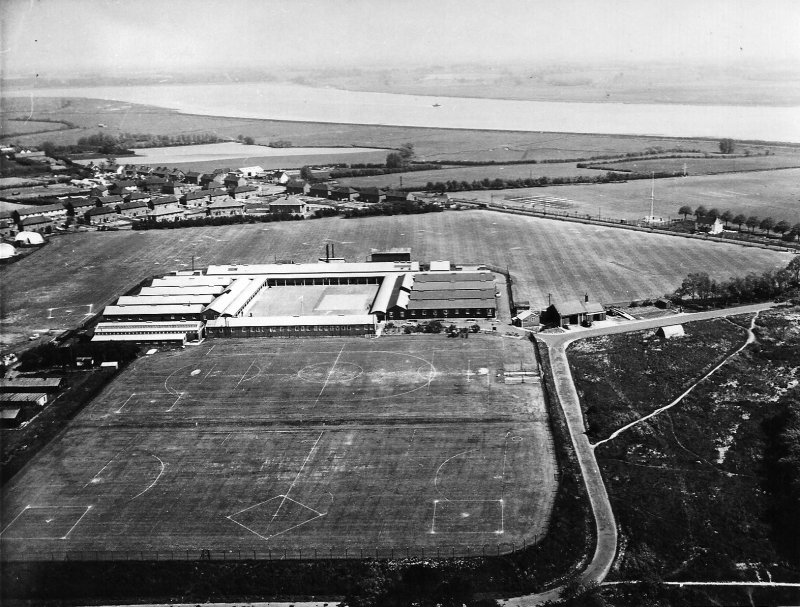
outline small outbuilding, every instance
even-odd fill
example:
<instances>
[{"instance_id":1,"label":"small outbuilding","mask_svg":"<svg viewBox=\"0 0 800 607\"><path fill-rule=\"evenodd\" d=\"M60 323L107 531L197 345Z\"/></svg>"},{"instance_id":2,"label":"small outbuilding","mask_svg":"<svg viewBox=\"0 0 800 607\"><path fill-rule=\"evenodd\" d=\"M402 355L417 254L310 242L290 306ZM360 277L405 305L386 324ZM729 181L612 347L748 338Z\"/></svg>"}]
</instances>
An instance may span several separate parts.
<instances>
[{"instance_id":1,"label":"small outbuilding","mask_svg":"<svg viewBox=\"0 0 800 607\"><path fill-rule=\"evenodd\" d=\"M0 260L12 258L16 254L16 250L11 244L5 243L0 243Z\"/></svg>"},{"instance_id":2,"label":"small outbuilding","mask_svg":"<svg viewBox=\"0 0 800 607\"><path fill-rule=\"evenodd\" d=\"M19 243L24 246L38 246L44 244L44 239L42 235L36 232L26 231L20 231L15 237L15 242Z\"/></svg>"}]
</instances>

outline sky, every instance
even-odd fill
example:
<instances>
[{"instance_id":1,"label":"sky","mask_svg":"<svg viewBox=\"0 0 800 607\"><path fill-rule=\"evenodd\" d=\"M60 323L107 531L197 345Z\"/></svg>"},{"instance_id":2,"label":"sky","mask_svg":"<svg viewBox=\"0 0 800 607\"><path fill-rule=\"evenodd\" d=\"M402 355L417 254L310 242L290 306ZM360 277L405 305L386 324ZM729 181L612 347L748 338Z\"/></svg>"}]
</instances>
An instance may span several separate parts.
<instances>
[{"instance_id":1,"label":"sky","mask_svg":"<svg viewBox=\"0 0 800 607\"><path fill-rule=\"evenodd\" d=\"M415 66L463 63L510 64L648 62L706 62L711 63L768 62L776 67L800 65L800 0L419 0L1 0L0 63L4 76L57 76L88 72L114 75L248 68Z\"/></svg>"}]
</instances>

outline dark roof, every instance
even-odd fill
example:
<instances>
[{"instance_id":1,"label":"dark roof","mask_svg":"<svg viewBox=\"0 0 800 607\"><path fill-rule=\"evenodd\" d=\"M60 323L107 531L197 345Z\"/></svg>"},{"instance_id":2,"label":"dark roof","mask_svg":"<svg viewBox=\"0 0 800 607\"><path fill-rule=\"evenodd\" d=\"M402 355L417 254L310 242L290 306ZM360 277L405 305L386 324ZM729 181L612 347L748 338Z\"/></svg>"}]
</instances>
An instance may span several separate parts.
<instances>
[{"instance_id":1,"label":"dark roof","mask_svg":"<svg viewBox=\"0 0 800 607\"><path fill-rule=\"evenodd\" d=\"M385 191L376 187L364 187L358 189L362 195L371 195L380 196L387 195Z\"/></svg>"},{"instance_id":2,"label":"dark roof","mask_svg":"<svg viewBox=\"0 0 800 607\"><path fill-rule=\"evenodd\" d=\"M208 194L208 190L196 190L198 191L189 192L185 194L185 199L188 200L205 199Z\"/></svg>"},{"instance_id":3,"label":"dark roof","mask_svg":"<svg viewBox=\"0 0 800 607\"><path fill-rule=\"evenodd\" d=\"M117 206L121 210L141 208L148 208L147 202L139 201L128 201L130 202L125 202Z\"/></svg>"},{"instance_id":4,"label":"dark roof","mask_svg":"<svg viewBox=\"0 0 800 607\"><path fill-rule=\"evenodd\" d=\"M307 184L306 181L302 180L296 180L290 179L285 185L285 187L303 187ZM278 172L282 172L284 171L280 171Z\"/></svg>"},{"instance_id":5,"label":"dark roof","mask_svg":"<svg viewBox=\"0 0 800 607\"><path fill-rule=\"evenodd\" d=\"M115 214L116 212L115 208L105 207L98 207L90 209L86 212L86 216L95 216L111 214Z\"/></svg>"},{"instance_id":6,"label":"dark roof","mask_svg":"<svg viewBox=\"0 0 800 607\"><path fill-rule=\"evenodd\" d=\"M311 185L311 191L323 191L327 192L331 191L331 188L329 184L323 183L319 183Z\"/></svg>"},{"instance_id":7,"label":"dark roof","mask_svg":"<svg viewBox=\"0 0 800 607\"><path fill-rule=\"evenodd\" d=\"M21 218L20 223L24 226L31 225L35 225L45 223L52 223L53 219L50 217L38 216L33 217L25 217Z\"/></svg>"},{"instance_id":8,"label":"dark roof","mask_svg":"<svg viewBox=\"0 0 800 607\"><path fill-rule=\"evenodd\" d=\"M117 186L117 188L134 187L136 186L136 182L131 180L120 180L112 182L109 187Z\"/></svg>"},{"instance_id":9,"label":"dark roof","mask_svg":"<svg viewBox=\"0 0 800 607\"><path fill-rule=\"evenodd\" d=\"M556 302L553 306L560 317L582 314L592 314L604 312L603 306L597 302L583 302L579 300L568 300L570 301Z\"/></svg>"},{"instance_id":10,"label":"dark roof","mask_svg":"<svg viewBox=\"0 0 800 607\"><path fill-rule=\"evenodd\" d=\"M355 194L360 193L355 189L349 186L338 186L333 189L335 192L343 194Z\"/></svg>"},{"instance_id":11,"label":"dark roof","mask_svg":"<svg viewBox=\"0 0 800 607\"><path fill-rule=\"evenodd\" d=\"M211 197L224 196L228 197L228 193L226 190L222 189L213 189L207 191L207 195Z\"/></svg>"},{"instance_id":12,"label":"dark roof","mask_svg":"<svg viewBox=\"0 0 800 607\"><path fill-rule=\"evenodd\" d=\"M151 198L150 194L148 194L140 192L131 192L131 193L127 195L129 200L132 200L147 199Z\"/></svg>"},{"instance_id":13,"label":"dark roof","mask_svg":"<svg viewBox=\"0 0 800 607\"><path fill-rule=\"evenodd\" d=\"M151 204L156 205L176 203L178 201L176 197L171 195L151 199Z\"/></svg>"},{"instance_id":14,"label":"dark roof","mask_svg":"<svg viewBox=\"0 0 800 607\"><path fill-rule=\"evenodd\" d=\"M72 205L73 209L78 208L89 206L96 206L96 200L91 200L87 198L73 198L66 201Z\"/></svg>"},{"instance_id":15,"label":"dark roof","mask_svg":"<svg viewBox=\"0 0 800 607\"><path fill-rule=\"evenodd\" d=\"M121 195L111 195L109 196L99 196L95 198L102 204L107 204L120 203L124 201Z\"/></svg>"},{"instance_id":16,"label":"dark roof","mask_svg":"<svg viewBox=\"0 0 800 607\"><path fill-rule=\"evenodd\" d=\"M238 186L232 191L235 193L247 192L258 191L258 187L250 185L245 185L243 186Z\"/></svg>"},{"instance_id":17,"label":"dark roof","mask_svg":"<svg viewBox=\"0 0 800 607\"><path fill-rule=\"evenodd\" d=\"M56 211L66 211L62 203L56 203L58 204L41 205L25 208L15 209L20 217Z\"/></svg>"},{"instance_id":18,"label":"dark roof","mask_svg":"<svg viewBox=\"0 0 800 607\"><path fill-rule=\"evenodd\" d=\"M417 309L463 309L496 308L496 301L493 297L491 300L487 299L447 299L425 300L410 300L408 306L408 310Z\"/></svg>"},{"instance_id":19,"label":"dark roof","mask_svg":"<svg viewBox=\"0 0 800 607\"><path fill-rule=\"evenodd\" d=\"M410 295L411 301L422 300L434 300L439 299L443 300L454 299L494 299L496 296L496 290L493 287L485 289L476 289L472 290L452 289L416 291L412 290Z\"/></svg>"},{"instance_id":20,"label":"dark roof","mask_svg":"<svg viewBox=\"0 0 800 607\"><path fill-rule=\"evenodd\" d=\"M697 218L696 223L704 225L713 225L720 218L712 216L702 216Z\"/></svg>"}]
</instances>

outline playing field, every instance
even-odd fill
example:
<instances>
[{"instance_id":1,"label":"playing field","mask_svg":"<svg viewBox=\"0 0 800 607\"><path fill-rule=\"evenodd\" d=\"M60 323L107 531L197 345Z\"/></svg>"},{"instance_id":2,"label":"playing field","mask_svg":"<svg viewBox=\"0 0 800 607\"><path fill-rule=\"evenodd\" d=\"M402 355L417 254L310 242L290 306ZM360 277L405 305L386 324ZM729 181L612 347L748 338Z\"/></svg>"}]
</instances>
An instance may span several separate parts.
<instances>
[{"instance_id":1,"label":"playing field","mask_svg":"<svg viewBox=\"0 0 800 607\"><path fill-rule=\"evenodd\" d=\"M380 285L356 284L354 285L321 285L285 286L263 289L244 311L243 316L265 316L322 315L355 315L368 313L378 291Z\"/></svg>"},{"instance_id":2,"label":"playing field","mask_svg":"<svg viewBox=\"0 0 800 607\"><path fill-rule=\"evenodd\" d=\"M29 333L71 328L150 275L189 268L193 258L198 267L211 264L264 263L277 257L302 262L315 261L324 251L325 243L334 243L336 252L349 261L362 261L372 248L412 247L413 258L423 261L445 259L460 263L486 263L510 270L520 299L528 299L533 307L546 307L549 293L554 299L579 297L588 292L591 298L606 303L660 296L678 287L687 273L702 271L717 279L783 267L790 261L790 254L725 244L483 211L465 211L347 220L336 218L309 221L164 230L83 233L56 237L45 248L12 265L0 267L3 290L0 340L3 344L26 343ZM555 190L563 198L569 198L565 188Z\"/></svg>"},{"instance_id":3,"label":"playing field","mask_svg":"<svg viewBox=\"0 0 800 607\"><path fill-rule=\"evenodd\" d=\"M532 346L526 341L477 334L466 340L437 337L387 337L376 339L252 340L210 340L198 347L139 359L71 422L66 431L43 450L4 489L0 546L4 556L82 550L279 550L283 548L356 550L395 547L478 549L485 544L494 550L533 541L545 530L552 505L555 464L539 383L505 384L502 372L535 369Z\"/></svg>"}]
</instances>

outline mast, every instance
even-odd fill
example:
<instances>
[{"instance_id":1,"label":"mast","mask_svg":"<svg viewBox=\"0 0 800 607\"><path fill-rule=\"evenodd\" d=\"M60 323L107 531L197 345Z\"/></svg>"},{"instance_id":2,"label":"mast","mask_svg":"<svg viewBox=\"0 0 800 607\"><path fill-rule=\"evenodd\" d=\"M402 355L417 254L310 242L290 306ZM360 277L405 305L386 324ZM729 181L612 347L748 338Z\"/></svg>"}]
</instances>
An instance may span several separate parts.
<instances>
[{"instance_id":1,"label":"mast","mask_svg":"<svg viewBox=\"0 0 800 607\"><path fill-rule=\"evenodd\" d=\"M654 213L654 172L655 171L651 172L652 177L651 178L651 195L650 200L651 204L650 207L650 221L654 220L653 219Z\"/></svg>"}]
</instances>

